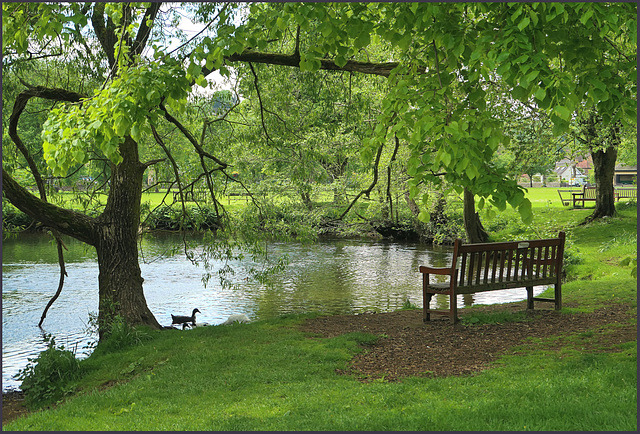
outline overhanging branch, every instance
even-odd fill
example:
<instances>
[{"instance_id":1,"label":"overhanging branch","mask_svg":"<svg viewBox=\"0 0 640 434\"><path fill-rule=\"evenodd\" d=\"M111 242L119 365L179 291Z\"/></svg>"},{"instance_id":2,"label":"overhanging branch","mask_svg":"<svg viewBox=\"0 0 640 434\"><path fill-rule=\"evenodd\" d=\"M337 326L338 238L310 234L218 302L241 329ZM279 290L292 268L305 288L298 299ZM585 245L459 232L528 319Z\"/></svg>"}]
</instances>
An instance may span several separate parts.
<instances>
[{"instance_id":1,"label":"overhanging branch","mask_svg":"<svg viewBox=\"0 0 640 434\"><path fill-rule=\"evenodd\" d=\"M336 65L334 61L330 59L319 59L321 63L320 69L324 70L356 72L373 75L388 77L391 71L398 66L397 62L378 63L362 62L350 60L342 67ZM300 57L298 53L289 55L276 53L268 53L246 50L242 53L224 57L227 62L248 62L268 64L295 67L299 67L300 61ZM203 74L206 76L215 70L203 68Z\"/></svg>"}]
</instances>

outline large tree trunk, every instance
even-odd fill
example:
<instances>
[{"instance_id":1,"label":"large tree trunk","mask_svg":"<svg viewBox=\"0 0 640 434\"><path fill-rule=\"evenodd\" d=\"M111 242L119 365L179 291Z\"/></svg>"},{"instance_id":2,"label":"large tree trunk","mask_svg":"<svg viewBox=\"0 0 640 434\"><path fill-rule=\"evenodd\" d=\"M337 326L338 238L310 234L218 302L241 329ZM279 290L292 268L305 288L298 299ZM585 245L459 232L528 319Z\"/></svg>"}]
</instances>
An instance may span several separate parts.
<instances>
[{"instance_id":1,"label":"large tree trunk","mask_svg":"<svg viewBox=\"0 0 640 434\"><path fill-rule=\"evenodd\" d=\"M120 147L123 162L112 168L111 189L104 212L97 220L99 228L95 245L99 263L99 314L98 319L100 324L108 324L115 315L121 316L128 325L148 325L155 328L161 327L147 306L143 291L143 280L139 266L137 244L144 166L139 162L137 143L128 136Z\"/></svg>"},{"instance_id":2,"label":"large tree trunk","mask_svg":"<svg viewBox=\"0 0 640 434\"><path fill-rule=\"evenodd\" d=\"M615 215L615 202L613 180L616 160L617 158L617 149L613 146L603 150L598 150L591 153L593 162L596 187L596 204L594 212L586 221L591 221L599 218L611 216Z\"/></svg>"},{"instance_id":3,"label":"large tree trunk","mask_svg":"<svg viewBox=\"0 0 640 434\"><path fill-rule=\"evenodd\" d=\"M464 209L463 214L465 230L467 235L468 242L473 243L480 243L488 241L488 235L481 222L479 215L475 210L474 194L465 188L464 191L464 197L463 201L464 205Z\"/></svg>"},{"instance_id":4,"label":"large tree trunk","mask_svg":"<svg viewBox=\"0 0 640 434\"><path fill-rule=\"evenodd\" d=\"M593 160L596 189L596 204L594 212L582 224L598 219L615 215L615 204L613 179L618 147L621 141L619 133L619 125L615 123L603 126L601 117L592 109L587 116L579 121L580 131L579 140L588 145Z\"/></svg>"}]
</instances>

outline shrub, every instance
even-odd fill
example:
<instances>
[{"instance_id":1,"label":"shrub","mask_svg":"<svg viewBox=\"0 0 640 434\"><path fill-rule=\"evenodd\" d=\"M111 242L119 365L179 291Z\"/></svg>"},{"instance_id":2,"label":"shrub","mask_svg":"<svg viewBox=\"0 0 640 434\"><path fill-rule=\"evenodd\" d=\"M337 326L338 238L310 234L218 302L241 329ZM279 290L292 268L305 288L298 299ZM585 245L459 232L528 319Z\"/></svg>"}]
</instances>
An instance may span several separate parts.
<instances>
[{"instance_id":1,"label":"shrub","mask_svg":"<svg viewBox=\"0 0 640 434\"><path fill-rule=\"evenodd\" d=\"M53 337L46 336L48 348L42 352L34 359L30 359L26 367L17 374L15 378L22 381L21 388L25 395L25 403L31 407L42 407L58 401L73 390L73 382L81 377L82 371L79 361L73 352L64 349L64 346L57 346Z\"/></svg>"},{"instance_id":2,"label":"shrub","mask_svg":"<svg viewBox=\"0 0 640 434\"><path fill-rule=\"evenodd\" d=\"M2 213L2 226L3 232L9 232L15 230L23 230L30 226L34 225L35 221L30 217L5 202L3 206Z\"/></svg>"},{"instance_id":3,"label":"shrub","mask_svg":"<svg viewBox=\"0 0 640 434\"><path fill-rule=\"evenodd\" d=\"M116 351L135 346L150 338L148 334L141 330L131 326L126 323L123 318L119 316L115 316L108 324L103 337L99 342L96 350L107 352ZM89 321L95 324L96 320L95 315Z\"/></svg>"}]
</instances>

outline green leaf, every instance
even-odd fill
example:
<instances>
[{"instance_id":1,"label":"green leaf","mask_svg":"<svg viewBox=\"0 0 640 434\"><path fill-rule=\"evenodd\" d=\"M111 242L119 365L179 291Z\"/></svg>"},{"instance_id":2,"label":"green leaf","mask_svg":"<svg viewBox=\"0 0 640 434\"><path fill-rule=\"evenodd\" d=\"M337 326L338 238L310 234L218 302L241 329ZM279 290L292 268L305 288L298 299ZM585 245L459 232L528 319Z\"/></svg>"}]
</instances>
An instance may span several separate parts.
<instances>
[{"instance_id":1,"label":"green leaf","mask_svg":"<svg viewBox=\"0 0 640 434\"><path fill-rule=\"evenodd\" d=\"M521 31L522 31L530 24L530 20L529 17L524 17L520 22L518 25L518 29Z\"/></svg>"},{"instance_id":2,"label":"green leaf","mask_svg":"<svg viewBox=\"0 0 640 434\"><path fill-rule=\"evenodd\" d=\"M478 172L474 165L471 164L466 167L465 172L467 176L470 180L472 180L477 177L479 173Z\"/></svg>"},{"instance_id":3,"label":"green leaf","mask_svg":"<svg viewBox=\"0 0 640 434\"><path fill-rule=\"evenodd\" d=\"M529 200L524 198L524 194L521 190L517 190L512 196L507 199L508 203L514 208L520 205L524 200Z\"/></svg>"},{"instance_id":4,"label":"green leaf","mask_svg":"<svg viewBox=\"0 0 640 434\"><path fill-rule=\"evenodd\" d=\"M513 61L513 63L518 64L526 62L529 58L530 57L526 54L523 54Z\"/></svg>"},{"instance_id":5,"label":"green leaf","mask_svg":"<svg viewBox=\"0 0 640 434\"><path fill-rule=\"evenodd\" d=\"M418 215L418 219L422 222L424 223L428 223L430 220L430 213L426 210L422 209Z\"/></svg>"},{"instance_id":6,"label":"green leaf","mask_svg":"<svg viewBox=\"0 0 640 434\"><path fill-rule=\"evenodd\" d=\"M522 221L526 224L531 224L533 221L533 216L531 203L528 199L524 199L520 204L518 207L518 211L521 217Z\"/></svg>"},{"instance_id":7,"label":"green leaf","mask_svg":"<svg viewBox=\"0 0 640 434\"><path fill-rule=\"evenodd\" d=\"M96 130L100 128L102 125L103 121L99 119L97 119L89 125L89 128Z\"/></svg>"},{"instance_id":8,"label":"green leaf","mask_svg":"<svg viewBox=\"0 0 640 434\"><path fill-rule=\"evenodd\" d=\"M567 107L561 105L557 105L559 106L554 107L553 111L557 116L566 121L568 121L571 119L572 113Z\"/></svg>"},{"instance_id":9,"label":"green leaf","mask_svg":"<svg viewBox=\"0 0 640 434\"><path fill-rule=\"evenodd\" d=\"M205 87L208 85L208 81L206 80L204 76L201 75L197 77L195 82L198 86Z\"/></svg>"},{"instance_id":10,"label":"green leaf","mask_svg":"<svg viewBox=\"0 0 640 434\"><path fill-rule=\"evenodd\" d=\"M527 82L531 83L539 74L540 71L538 70L533 70L532 72L528 74L525 78L526 78Z\"/></svg>"},{"instance_id":11,"label":"green leaf","mask_svg":"<svg viewBox=\"0 0 640 434\"><path fill-rule=\"evenodd\" d=\"M354 42L355 42L356 48L362 48L368 46L370 43L370 37L369 33L365 32L361 32L358 36Z\"/></svg>"},{"instance_id":12,"label":"green leaf","mask_svg":"<svg viewBox=\"0 0 640 434\"><path fill-rule=\"evenodd\" d=\"M313 71L312 70L312 64L309 62L305 60L301 60L299 64L300 71L305 72Z\"/></svg>"},{"instance_id":13,"label":"green leaf","mask_svg":"<svg viewBox=\"0 0 640 434\"><path fill-rule=\"evenodd\" d=\"M606 91L607 87L604 83L597 79L593 77L590 77L589 80L589 84L590 84L603 91Z\"/></svg>"},{"instance_id":14,"label":"green leaf","mask_svg":"<svg viewBox=\"0 0 640 434\"><path fill-rule=\"evenodd\" d=\"M552 116L553 125L552 130L553 135L558 136L559 136L569 131L569 123L561 119L556 117L555 120Z\"/></svg>"},{"instance_id":15,"label":"green leaf","mask_svg":"<svg viewBox=\"0 0 640 434\"><path fill-rule=\"evenodd\" d=\"M81 149L76 149L73 154L75 159L77 163L81 164L84 163L85 158L85 154L83 150Z\"/></svg>"},{"instance_id":16,"label":"green leaf","mask_svg":"<svg viewBox=\"0 0 640 434\"><path fill-rule=\"evenodd\" d=\"M526 89L521 86L516 86L511 92L513 97L519 100L523 100L527 98L527 93Z\"/></svg>"},{"instance_id":17,"label":"green leaf","mask_svg":"<svg viewBox=\"0 0 640 434\"><path fill-rule=\"evenodd\" d=\"M123 116L116 118L114 125L116 134L121 137L126 135L127 131L130 126L130 122L128 118L124 116Z\"/></svg>"},{"instance_id":18,"label":"green leaf","mask_svg":"<svg viewBox=\"0 0 640 434\"><path fill-rule=\"evenodd\" d=\"M342 68L343 67L347 64L347 59L343 56L339 55L334 58L334 63L338 66Z\"/></svg>"},{"instance_id":19,"label":"green leaf","mask_svg":"<svg viewBox=\"0 0 640 434\"><path fill-rule=\"evenodd\" d=\"M588 9L587 10L580 18L581 23L582 23L584 26L589 19L590 19L594 12L592 5L587 5Z\"/></svg>"},{"instance_id":20,"label":"green leaf","mask_svg":"<svg viewBox=\"0 0 640 434\"><path fill-rule=\"evenodd\" d=\"M451 163L452 157L449 153L442 151L441 150L440 159L444 164L447 168Z\"/></svg>"}]
</instances>

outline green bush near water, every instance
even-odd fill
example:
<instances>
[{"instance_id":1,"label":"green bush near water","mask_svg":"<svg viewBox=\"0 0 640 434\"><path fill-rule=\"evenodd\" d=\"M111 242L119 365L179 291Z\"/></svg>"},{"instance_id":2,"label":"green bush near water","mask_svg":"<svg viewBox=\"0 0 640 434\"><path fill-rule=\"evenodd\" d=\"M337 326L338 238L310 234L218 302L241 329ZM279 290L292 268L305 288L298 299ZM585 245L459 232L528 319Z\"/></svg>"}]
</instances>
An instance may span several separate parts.
<instances>
[{"instance_id":1,"label":"green bush near water","mask_svg":"<svg viewBox=\"0 0 640 434\"><path fill-rule=\"evenodd\" d=\"M26 367L20 371L16 378L21 380L21 389L25 394L26 404L32 407L41 407L55 402L74 390L74 383L82 376L83 367L72 351L66 349L61 345L56 345L54 337L48 337L47 349L41 352L36 358L30 359Z\"/></svg>"}]
</instances>

